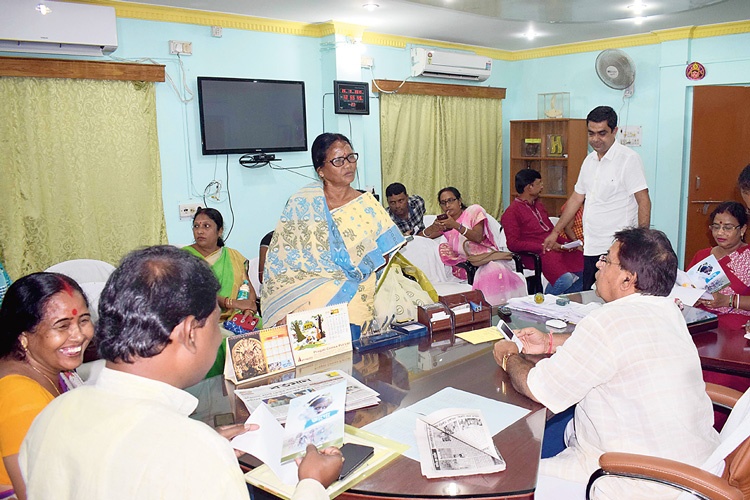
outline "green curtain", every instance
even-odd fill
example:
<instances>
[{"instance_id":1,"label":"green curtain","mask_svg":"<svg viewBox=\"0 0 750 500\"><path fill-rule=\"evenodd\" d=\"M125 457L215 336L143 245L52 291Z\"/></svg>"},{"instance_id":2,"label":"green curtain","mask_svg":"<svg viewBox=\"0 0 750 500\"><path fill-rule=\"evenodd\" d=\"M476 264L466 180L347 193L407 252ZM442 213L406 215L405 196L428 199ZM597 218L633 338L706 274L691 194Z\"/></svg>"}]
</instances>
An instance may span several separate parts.
<instances>
[{"instance_id":1,"label":"green curtain","mask_svg":"<svg viewBox=\"0 0 750 500\"><path fill-rule=\"evenodd\" d=\"M124 254L140 246L167 243L161 192L161 179L156 122L154 83L72 79L0 77L0 258L13 279L63 261L78 258L99 259L116 265Z\"/></svg>"},{"instance_id":2,"label":"green curtain","mask_svg":"<svg viewBox=\"0 0 750 500\"><path fill-rule=\"evenodd\" d=\"M409 194L418 194L425 199L428 214L441 213L436 197L439 190L447 186L454 186L460 191L465 204L480 204L489 213L497 217L501 213L502 197L502 113L501 100L494 99L414 95L380 94L381 153L383 188L396 181L405 185Z\"/></svg>"}]
</instances>

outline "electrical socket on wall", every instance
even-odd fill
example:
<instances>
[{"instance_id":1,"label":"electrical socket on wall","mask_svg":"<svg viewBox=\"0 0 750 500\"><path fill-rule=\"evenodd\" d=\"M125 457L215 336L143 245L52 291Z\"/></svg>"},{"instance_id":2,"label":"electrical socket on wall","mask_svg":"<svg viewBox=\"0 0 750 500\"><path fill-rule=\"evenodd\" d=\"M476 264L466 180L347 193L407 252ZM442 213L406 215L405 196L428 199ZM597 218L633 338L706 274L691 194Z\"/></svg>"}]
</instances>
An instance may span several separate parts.
<instances>
[{"instance_id":1,"label":"electrical socket on wall","mask_svg":"<svg viewBox=\"0 0 750 500\"><path fill-rule=\"evenodd\" d=\"M192 42L183 41L169 40L169 46L170 54L189 55L193 55L192 46Z\"/></svg>"},{"instance_id":2,"label":"electrical socket on wall","mask_svg":"<svg viewBox=\"0 0 750 500\"><path fill-rule=\"evenodd\" d=\"M642 132L642 126L624 126L620 128L620 144L631 147L637 147L641 146Z\"/></svg>"},{"instance_id":3,"label":"electrical socket on wall","mask_svg":"<svg viewBox=\"0 0 750 500\"><path fill-rule=\"evenodd\" d=\"M204 208L201 203L187 203L179 205L179 212L180 220L192 220L199 207L200 208Z\"/></svg>"}]
</instances>

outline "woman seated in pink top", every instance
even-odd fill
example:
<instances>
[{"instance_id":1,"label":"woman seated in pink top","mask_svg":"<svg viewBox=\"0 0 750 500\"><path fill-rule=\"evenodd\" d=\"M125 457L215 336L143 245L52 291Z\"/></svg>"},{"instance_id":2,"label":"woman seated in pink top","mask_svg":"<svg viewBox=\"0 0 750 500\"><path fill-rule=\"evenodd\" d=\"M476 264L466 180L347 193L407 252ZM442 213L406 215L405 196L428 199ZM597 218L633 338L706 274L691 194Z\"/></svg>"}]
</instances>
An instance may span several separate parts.
<instances>
[{"instance_id":1,"label":"woman seated in pink top","mask_svg":"<svg viewBox=\"0 0 750 500\"><path fill-rule=\"evenodd\" d=\"M543 274L550 284L545 292L556 295L581 291L582 287L583 258L582 247L571 249L565 249L560 245L567 241L561 233L552 251L543 252L543 243L554 227L543 204L538 200L544 186L539 172L532 169L525 169L518 172L515 178L515 184L518 195L502 215L501 222L506 235L508 249L514 252L528 251L540 254ZM524 258L524 266L531 267L532 263L531 258Z\"/></svg>"}]
</instances>

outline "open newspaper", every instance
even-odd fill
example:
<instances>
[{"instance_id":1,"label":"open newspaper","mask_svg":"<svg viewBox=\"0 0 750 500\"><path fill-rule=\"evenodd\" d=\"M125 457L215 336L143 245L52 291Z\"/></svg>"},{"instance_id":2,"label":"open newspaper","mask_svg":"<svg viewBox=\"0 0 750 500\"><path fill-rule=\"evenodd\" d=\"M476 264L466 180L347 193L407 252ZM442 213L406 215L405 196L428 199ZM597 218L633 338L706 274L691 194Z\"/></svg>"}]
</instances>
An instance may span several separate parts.
<instances>
[{"instance_id":1,"label":"open newspaper","mask_svg":"<svg viewBox=\"0 0 750 500\"><path fill-rule=\"evenodd\" d=\"M415 433L419 450L421 470L423 475L429 479L480 474L489 474L505 470L506 465L495 446L481 411L465 409L444 409L418 419Z\"/></svg>"},{"instance_id":2,"label":"open newspaper","mask_svg":"<svg viewBox=\"0 0 750 500\"><path fill-rule=\"evenodd\" d=\"M338 371L330 371L263 386L235 390L235 394L241 399L251 413L262 403L266 404L274 417L282 424L286 422L290 402L295 398L342 382L346 382L346 397L345 410L347 411L374 405L380 401L378 392L366 386L344 372Z\"/></svg>"}]
</instances>

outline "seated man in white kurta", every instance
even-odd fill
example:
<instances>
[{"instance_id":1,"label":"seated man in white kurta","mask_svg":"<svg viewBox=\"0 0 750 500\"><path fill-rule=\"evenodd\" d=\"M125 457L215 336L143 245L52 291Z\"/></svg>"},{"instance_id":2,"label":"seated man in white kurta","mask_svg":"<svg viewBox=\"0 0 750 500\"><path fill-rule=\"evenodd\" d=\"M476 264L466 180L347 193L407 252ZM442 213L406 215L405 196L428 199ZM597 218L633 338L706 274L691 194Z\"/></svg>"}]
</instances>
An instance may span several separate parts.
<instances>
[{"instance_id":1,"label":"seated man in white kurta","mask_svg":"<svg viewBox=\"0 0 750 500\"><path fill-rule=\"evenodd\" d=\"M218 327L219 310L216 299L219 283L205 262L177 248L165 246L148 248L130 253L111 276L101 296L97 332L99 354L108 361L94 385L81 387L54 400L35 420L22 445L18 460L30 499L103 499L112 500L185 499L248 500L249 493L232 447L226 438L244 431L264 432L239 425L225 430L224 437L203 423L189 418L199 401L183 389L200 382L212 364L222 338ZM328 500L325 488L338 476L342 463L340 452L334 448L321 455L312 445L299 468L300 481L292 499L297 500Z\"/></svg>"},{"instance_id":2,"label":"seated man in white kurta","mask_svg":"<svg viewBox=\"0 0 750 500\"><path fill-rule=\"evenodd\" d=\"M699 467L719 444L718 435L713 428L712 405L706 393L698 354L679 309L668 295L675 281L677 258L666 236L659 231L640 228L623 230L615 234L615 242L598 264L596 292L607 303L583 319L570 335L542 333L532 327L516 332L524 347L521 356L514 342L497 342L494 357L505 367L516 389L558 413L577 403L574 417L566 432L567 448L557 455L541 461L539 473L585 484L598 466L599 456L606 452L629 452L673 459ZM605 477L597 482L593 498L630 499L651 498L665 499L678 497L678 490L648 482ZM550 353L554 355L535 364L524 358L525 354Z\"/></svg>"}]
</instances>

